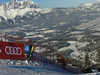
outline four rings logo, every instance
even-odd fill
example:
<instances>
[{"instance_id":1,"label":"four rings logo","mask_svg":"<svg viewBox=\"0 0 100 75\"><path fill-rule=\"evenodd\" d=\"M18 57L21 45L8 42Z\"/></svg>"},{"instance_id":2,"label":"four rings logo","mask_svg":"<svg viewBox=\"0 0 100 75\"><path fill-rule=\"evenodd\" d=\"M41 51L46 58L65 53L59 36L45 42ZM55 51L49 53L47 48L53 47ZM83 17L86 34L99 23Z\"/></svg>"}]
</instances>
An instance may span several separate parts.
<instances>
[{"instance_id":1,"label":"four rings logo","mask_svg":"<svg viewBox=\"0 0 100 75\"><path fill-rule=\"evenodd\" d=\"M17 47L12 47L6 46L5 51L9 56L10 54L13 55L21 55L22 53L22 52L21 48Z\"/></svg>"}]
</instances>

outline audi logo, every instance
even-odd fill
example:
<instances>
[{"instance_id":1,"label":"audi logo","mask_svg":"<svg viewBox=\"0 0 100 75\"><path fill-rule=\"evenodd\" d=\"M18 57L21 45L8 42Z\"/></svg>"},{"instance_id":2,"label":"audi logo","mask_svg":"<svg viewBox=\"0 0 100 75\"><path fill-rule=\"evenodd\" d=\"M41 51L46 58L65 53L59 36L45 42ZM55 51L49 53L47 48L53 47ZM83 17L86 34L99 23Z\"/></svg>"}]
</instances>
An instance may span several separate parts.
<instances>
[{"instance_id":1,"label":"audi logo","mask_svg":"<svg viewBox=\"0 0 100 75\"><path fill-rule=\"evenodd\" d=\"M11 47L7 46L5 49L5 51L8 55L12 54L10 55L21 55L22 54L22 50L18 47Z\"/></svg>"}]
</instances>

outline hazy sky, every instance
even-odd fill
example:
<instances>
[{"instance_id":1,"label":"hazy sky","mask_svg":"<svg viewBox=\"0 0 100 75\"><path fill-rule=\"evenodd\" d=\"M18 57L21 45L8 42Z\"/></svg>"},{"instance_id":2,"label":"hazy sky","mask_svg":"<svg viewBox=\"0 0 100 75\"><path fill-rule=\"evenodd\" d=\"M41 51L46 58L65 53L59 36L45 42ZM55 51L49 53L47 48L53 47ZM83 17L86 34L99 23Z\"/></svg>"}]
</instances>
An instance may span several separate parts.
<instances>
[{"instance_id":1,"label":"hazy sky","mask_svg":"<svg viewBox=\"0 0 100 75\"><path fill-rule=\"evenodd\" d=\"M76 7L83 3L94 3L98 1L99 0L29 0L35 2L36 3L42 8L48 8L61 7ZM0 3L6 3L10 1L13 1L11 0L0 0ZM24 1L22 0L16 0L19 1Z\"/></svg>"}]
</instances>

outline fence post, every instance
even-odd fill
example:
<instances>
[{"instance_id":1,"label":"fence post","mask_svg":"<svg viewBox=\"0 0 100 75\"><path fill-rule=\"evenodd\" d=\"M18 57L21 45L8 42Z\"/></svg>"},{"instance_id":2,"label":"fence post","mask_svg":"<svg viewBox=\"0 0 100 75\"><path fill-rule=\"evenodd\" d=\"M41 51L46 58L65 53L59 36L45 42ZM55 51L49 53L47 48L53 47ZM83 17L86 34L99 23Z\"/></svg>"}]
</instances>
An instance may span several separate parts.
<instances>
[{"instance_id":1,"label":"fence post","mask_svg":"<svg viewBox=\"0 0 100 75\"><path fill-rule=\"evenodd\" d=\"M47 47L45 43L45 50L46 60L46 64L47 62Z\"/></svg>"},{"instance_id":2,"label":"fence post","mask_svg":"<svg viewBox=\"0 0 100 75\"><path fill-rule=\"evenodd\" d=\"M49 43L50 54L49 52L50 56L50 61L51 59L51 50L50 45ZM51 62L50 63L51 65Z\"/></svg>"},{"instance_id":3,"label":"fence post","mask_svg":"<svg viewBox=\"0 0 100 75\"><path fill-rule=\"evenodd\" d=\"M31 45L32 43L32 37L31 39Z\"/></svg>"},{"instance_id":4,"label":"fence post","mask_svg":"<svg viewBox=\"0 0 100 75\"><path fill-rule=\"evenodd\" d=\"M53 53L53 65L54 63L54 49L52 49Z\"/></svg>"},{"instance_id":5,"label":"fence post","mask_svg":"<svg viewBox=\"0 0 100 75\"><path fill-rule=\"evenodd\" d=\"M18 44L19 42L19 34L18 36Z\"/></svg>"},{"instance_id":6,"label":"fence post","mask_svg":"<svg viewBox=\"0 0 100 75\"><path fill-rule=\"evenodd\" d=\"M23 36L22 38L22 44L23 42Z\"/></svg>"},{"instance_id":7,"label":"fence post","mask_svg":"<svg viewBox=\"0 0 100 75\"><path fill-rule=\"evenodd\" d=\"M42 62L41 55L40 44L41 43L38 43L39 45L40 57L40 62Z\"/></svg>"},{"instance_id":8,"label":"fence post","mask_svg":"<svg viewBox=\"0 0 100 75\"><path fill-rule=\"evenodd\" d=\"M56 51L57 58L56 62L57 60L57 65L58 63L58 55Z\"/></svg>"},{"instance_id":9,"label":"fence post","mask_svg":"<svg viewBox=\"0 0 100 75\"><path fill-rule=\"evenodd\" d=\"M6 32L5 34L5 43L6 41Z\"/></svg>"}]
</instances>

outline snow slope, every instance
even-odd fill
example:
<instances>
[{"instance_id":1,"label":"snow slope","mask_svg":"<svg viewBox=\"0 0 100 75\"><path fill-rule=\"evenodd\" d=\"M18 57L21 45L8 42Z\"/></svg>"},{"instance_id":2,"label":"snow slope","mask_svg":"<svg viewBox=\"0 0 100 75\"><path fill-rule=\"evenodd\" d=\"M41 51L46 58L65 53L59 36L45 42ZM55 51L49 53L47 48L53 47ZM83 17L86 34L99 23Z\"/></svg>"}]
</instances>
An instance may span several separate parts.
<instances>
[{"instance_id":1,"label":"snow slope","mask_svg":"<svg viewBox=\"0 0 100 75\"><path fill-rule=\"evenodd\" d=\"M29 61L23 61L17 60L19 61L15 60L6 60L0 59L0 75L74 75L70 73L65 71L58 67L54 65L42 63L37 62L33 61L35 62Z\"/></svg>"},{"instance_id":2,"label":"snow slope","mask_svg":"<svg viewBox=\"0 0 100 75\"><path fill-rule=\"evenodd\" d=\"M64 47L59 49L58 52L65 51L69 49L73 50L73 52L71 54L72 57L75 58L77 58L75 56L79 57L78 56L84 57L86 55L83 53L78 51L78 49L82 48L80 47L84 47L89 43L87 42L83 42L71 41L66 41L71 44L67 47ZM77 48L76 46L77 44Z\"/></svg>"},{"instance_id":3,"label":"snow slope","mask_svg":"<svg viewBox=\"0 0 100 75\"><path fill-rule=\"evenodd\" d=\"M41 63L34 61L35 62L30 61L26 61L16 60L5 60L7 59L3 60L5 59L0 59L0 75L100 75L100 73L96 72L98 73L94 73L80 74L73 74L63 70L60 68L56 66L51 64Z\"/></svg>"},{"instance_id":4,"label":"snow slope","mask_svg":"<svg viewBox=\"0 0 100 75\"><path fill-rule=\"evenodd\" d=\"M100 75L100 73L88 73L86 74L78 74L81 75Z\"/></svg>"}]
</instances>

